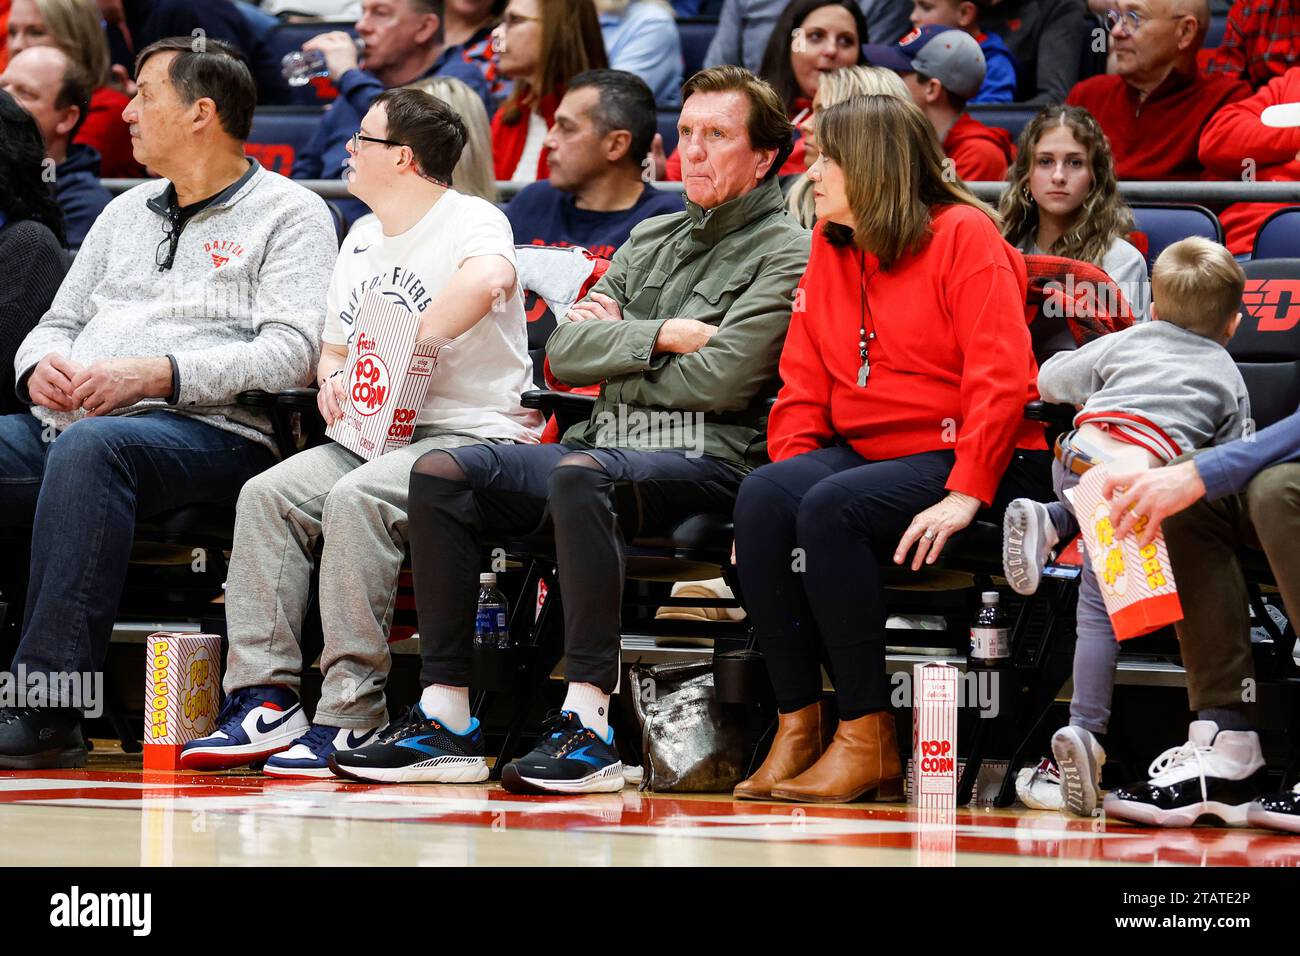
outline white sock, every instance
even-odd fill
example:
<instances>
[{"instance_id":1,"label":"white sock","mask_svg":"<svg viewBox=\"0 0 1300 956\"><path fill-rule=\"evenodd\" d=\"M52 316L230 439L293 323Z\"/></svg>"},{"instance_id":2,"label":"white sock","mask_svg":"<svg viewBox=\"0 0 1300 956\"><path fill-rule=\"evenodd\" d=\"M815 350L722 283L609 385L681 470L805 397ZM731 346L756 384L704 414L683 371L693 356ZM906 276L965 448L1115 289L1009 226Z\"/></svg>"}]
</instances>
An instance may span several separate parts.
<instances>
[{"instance_id":1,"label":"white sock","mask_svg":"<svg viewBox=\"0 0 1300 956\"><path fill-rule=\"evenodd\" d=\"M576 713L583 725L593 730L603 739L608 738L608 716L610 697L602 692L595 685L583 683L570 683L562 709Z\"/></svg>"},{"instance_id":2,"label":"white sock","mask_svg":"<svg viewBox=\"0 0 1300 956\"><path fill-rule=\"evenodd\" d=\"M427 718L439 720L452 733L461 734L468 730L471 721L468 687L458 687L436 684L425 688L421 696L421 708Z\"/></svg>"}]
</instances>

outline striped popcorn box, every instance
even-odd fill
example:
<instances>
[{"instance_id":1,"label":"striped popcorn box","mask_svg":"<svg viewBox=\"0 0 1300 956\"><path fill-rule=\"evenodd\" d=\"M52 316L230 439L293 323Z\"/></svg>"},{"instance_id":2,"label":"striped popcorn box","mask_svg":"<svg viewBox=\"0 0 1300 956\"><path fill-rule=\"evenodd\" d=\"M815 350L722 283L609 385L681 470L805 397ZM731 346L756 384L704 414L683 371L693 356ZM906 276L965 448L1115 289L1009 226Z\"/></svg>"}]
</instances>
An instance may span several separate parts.
<instances>
[{"instance_id":1,"label":"striped popcorn box","mask_svg":"<svg viewBox=\"0 0 1300 956\"><path fill-rule=\"evenodd\" d=\"M341 404L343 417L326 428L327 436L367 460L410 443L436 364L439 351L449 346L449 339L433 337L417 342L418 320L403 304L368 291L358 309L355 331L344 368L345 393Z\"/></svg>"},{"instance_id":2,"label":"striped popcorn box","mask_svg":"<svg viewBox=\"0 0 1300 956\"><path fill-rule=\"evenodd\" d=\"M955 808L957 792L957 718L958 694L961 678L959 669L953 664L930 662L915 665L913 671L913 725L912 794L917 808L934 810Z\"/></svg>"},{"instance_id":3,"label":"striped popcorn box","mask_svg":"<svg viewBox=\"0 0 1300 956\"><path fill-rule=\"evenodd\" d=\"M1107 472L1105 464L1097 464L1083 475L1073 492L1074 509L1083 537L1088 560L1095 574L1117 639L1123 640L1143 635L1182 619L1183 614L1162 530L1147 546L1138 548L1137 536L1146 525L1146 517L1140 517L1133 533L1117 541L1110 515L1111 507L1102 494Z\"/></svg>"},{"instance_id":4,"label":"striped popcorn box","mask_svg":"<svg viewBox=\"0 0 1300 956\"><path fill-rule=\"evenodd\" d=\"M175 770L179 768L179 754L184 744L213 732L220 703L221 640L220 635L167 632L156 632L146 639L145 721L143 738L144 766L145 770Z\"/></svg>"}]
</instances>

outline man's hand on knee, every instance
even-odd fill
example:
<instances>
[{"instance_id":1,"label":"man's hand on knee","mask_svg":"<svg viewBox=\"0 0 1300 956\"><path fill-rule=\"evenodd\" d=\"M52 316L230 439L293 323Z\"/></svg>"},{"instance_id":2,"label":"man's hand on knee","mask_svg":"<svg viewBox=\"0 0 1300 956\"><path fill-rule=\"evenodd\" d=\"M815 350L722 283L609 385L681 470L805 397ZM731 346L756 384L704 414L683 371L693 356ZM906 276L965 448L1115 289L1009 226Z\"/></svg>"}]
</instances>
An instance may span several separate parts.
<instances>
[{"instance_id":1,"label":"man's hand on knee","mask_svg":"<svg viewBox=\"0 0 1300 956\"><path fill-rule=\"evenodd\" d=\"M57 353L50 353L40 360L28 378L28 392L34 404L56 411L71 412L80 406L73 396L75 389L74 381L83 371L82 367Z\"/></svg>"},{"instance_id":2,"label":"man's hand on knee","mask_svg":"<svg viewBox=\"0 0 1300 956\"><path fill-rule=\"evenodd\" d=\"M101 360L80 371L73 379L73 401L91 416L105 415L117 409L130 406L145 398L169 396L171 389L171 364L168 359L131 357Z\"/></svg>"}]
</instances>

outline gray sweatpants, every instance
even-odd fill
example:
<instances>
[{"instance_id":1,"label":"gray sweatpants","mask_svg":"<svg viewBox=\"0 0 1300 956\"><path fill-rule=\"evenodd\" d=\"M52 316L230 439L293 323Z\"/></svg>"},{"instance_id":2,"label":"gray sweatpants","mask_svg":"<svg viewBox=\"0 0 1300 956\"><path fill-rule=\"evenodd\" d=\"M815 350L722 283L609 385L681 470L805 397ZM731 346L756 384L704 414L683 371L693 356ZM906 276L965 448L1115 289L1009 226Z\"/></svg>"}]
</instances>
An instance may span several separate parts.
<instances>
[{"instance_id":1,"label":"gray sweatpants","mask_svg":"<svg viewBox=\"0 0 1300 956\"><path fill-rule=\"evenodd\" d=\"M319 597L325 643L320 662L324 688L313 722L345 728L367 728L386 722L384 689L390 666L387 638L408 536L407 507L410 469L426 451L482 443L483 439L426 426L416 429L412 443L368 462L333 441L294 455L245 483L240 495L226 594L226 613L230 649L223 683L226 693L255 685L280 684L299 689L302 666L301 635L315 548L323 534Z\"/></svg>"}]
</instances>

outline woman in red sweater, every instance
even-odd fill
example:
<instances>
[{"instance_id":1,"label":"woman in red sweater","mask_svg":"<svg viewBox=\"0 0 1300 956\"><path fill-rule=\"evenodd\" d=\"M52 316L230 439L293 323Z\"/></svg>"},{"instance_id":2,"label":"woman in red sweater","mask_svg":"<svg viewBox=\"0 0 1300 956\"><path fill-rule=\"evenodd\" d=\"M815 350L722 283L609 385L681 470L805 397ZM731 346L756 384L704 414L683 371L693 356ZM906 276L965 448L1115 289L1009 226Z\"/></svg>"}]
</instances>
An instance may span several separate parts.
<instances>
[{"instance_id":1,"label":"woman in red sweater","mask_svg":"<svg viewBox=\"0 0 1300 956\"><path fill-rule=\"evenodd\" d=\"M951 536L965 528L982 508L1025 494L1048 500L1049 468L1041 427L1023 420L1023 405L1036 396L1036 367L1024 314L1026 274L1022 257L1001 238L995 214L958 183L945 180L943 155L924 115L911 103L887 96L856 96L821 113L816 133L822 153L811 169L818 222L780 363L782 387L769 421L770 464L755 470L742 484L735 510L736 560L745 597L781 711L776 739L759 772L735 788L738 797L846 803L872 791L878 799L901 799L903 781L886 676L882 560L919 568L936 560ZM834 675L840 724L823 751L822 657Z\"/></svg>"}]
</instances>

